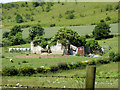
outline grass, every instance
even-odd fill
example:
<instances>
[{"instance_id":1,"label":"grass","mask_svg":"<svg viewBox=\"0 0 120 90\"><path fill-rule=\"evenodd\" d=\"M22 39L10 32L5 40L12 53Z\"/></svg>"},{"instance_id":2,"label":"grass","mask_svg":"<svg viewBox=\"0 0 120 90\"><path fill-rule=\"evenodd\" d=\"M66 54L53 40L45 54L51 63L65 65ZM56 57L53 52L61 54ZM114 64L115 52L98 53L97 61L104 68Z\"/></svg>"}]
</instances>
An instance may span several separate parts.
<instances>
[{"instance_id":1,"label":"grass","mask_svg":"<svg viewBox=\"0 0 120 90\"><path fill-rule=\"evenodd\" d=\"M22 77L22 76L3 76L2 79L2 84L10 84L14 85L18 83L18 82L23 85L33 86L50 87L57 87L61 88L65 86L67 87L65 88L84 88L85 86L85 79L81 79L73 78L75 79L69 78L59 78L43 77L39 77L40 75L43 76L59 76L57 75L64 76L78 76L85 77L86 75L86 69L72 69L74 70L63 71L59 71L56 73L37 74L35 74L29 77L27 76ZM50 56L57 56L61 57L61 58L14 58L17 56L22 56L27 54L31 55L35 55L40 56L39 54L30 54L29 52L25 53L26 52L19 53L15 53L17 52L11 53L3 52L3 54L5 57L6 58L2 58L2 68L4 68L6 66L12 66L19 67L27 65L29 65L35 68L38 67L42 66L49 67L49 66L58 64L60 62L74 63L79 61L90 60L96 59L97 58L84 57L74 56L70 56L70 58L62 58L62 57L62 55L47 55ZM118 61L117 63L111 62L112 63L101 65L97 65L96 72L96 77L118 77ZM112 51L117 52L118 48L118 37L114 37L114 38L99 40L98 39L99 44L105 47L105 53L102 58L108 57L109 52ZM118 79L100 79L96 78L95 87L98 88L117 88L118 86ZM10 57L13 56L14 63L12 63L10 62L8 57ZM30 44L29 44L21 46L22 47L26 47L30 48ZM113 49L110 50L107 50L107 46L109 46ZM22 63L23 61L27 61L29 63ZM20 45L16 46L13 47L20 47ZM3 51L5 51L5 48L3 48Z\"/></svg>"},{"instance_id":2,"label":"grass","mask_svg":"<svg viewBox=\"0 0 120 90\"><path fill-rule=\"evenodd\" d=\"M95 25L91 25L87 26L68 26L65 28L69 28L77 32L81 35L92 34L93 28L94 30ZM45 33L44 37L45 36L47 38L53 37L54 35L61 27L44 27ZM110 27L111 25L111 30L110 28L112 35L114 33L118 33L118 24L111 24ZM24 28L23 31L23 38L27 38L29 34L29 28ZM5 31L10 31L10 29L2 29L2 33L7 32Z\"/></svg>"},{"instance_id":3,"label":"grass","mask_svg":"<svg viewBox=\"0 0 120 90\"><path fill-rule=\"evenodd\" d=\"M52 24L56 24L56 26L62 26L79 25L90 25L96 23L98 23L101 19L105 19L108 15L111 19L112 20L106 22L109 23L113 23L117 22L118 16L118 10L115 10L115 6L119 3L115 2L78 2L77 4L74 2L64 2L64 5L60 5L63 3L58 4L57 2L54 2L54 4L51 8L50 12L43 12L41 6L34 8L32 4L32 2L28 2L28 7L21 7L21 4L23 4L26 2L17 2L15 3L10 3L7 5L13 4L17 4L19 5L17 9L17 7L5 9L6 8L2 8L3 14L2 18L3 18L2 22L4 26L2 27L5 28L10 28L14 26L15 25L33 25L39 23L44 27L49 27L51 23ZM66 17L65 12L69 10L74 10L75 12L74 11L75 18L73 19L66 19ZM23 18L24 22L22 23L16 23L15 19L16 15L16 12L20 14ZM113 10L110 11L106 11L106 9L107 5L111 5ZM32 18L32 16L34 20L32 22L31 20L26 18L26 14ZM59 16L61 13L62 17L60 19ZM45 5L44 8L45 11L47 5ZM101 11L102 9L102 13Z\"/></svg>"},{"instance_id":4,"label":"grass","mask_svg":"<svg viewBox=\"0 0 120 90\"><path fill-rule=\"evenodd\" d=\"M2 61L3 65L2 63L3 67L10 65L8 66L14 66L19 67L25 65L29 65L35 68L38 67L43 66L48 67L52 65L58 64L60 62L68 62L68 63L81 61L88 60L92 60L96 58L86 57L72 56L67 58L63 58L62 59L62 55L47 55L50 56L60 56L61 58L17 58L14 56L25 56L26 54L33 55L37 55L39 57L41 56L38 54L32 54L28 52L21 52L17 53L15 52L13 53L5 52L2 54L6 57L5 58L4 57ZM109 52L113 51L117 53L118 51L118 37L114 37L114 38L107 39L103 40L105 39L101 40L98 40L99 44L105 48L105 54L102 56L104 57L102 58L107 57L109 56ZM26 44L24 45L23 45L19 46L21 45L12 46L12 48L15 47L19 47L30 48L30 44ZM9 62L9 57L13 58L14 62L14 63ZM3 48L3 51L8 51L8 48L11 48L9 47L7 48ZM22 61L27 61L28 63L23 64ZM110 45L111 49L109 51L108 48ZM18 64L21 63L20 65Z\"/></svg>"},{"instance_id":5,"label":"grass","mask_svg":"<svg viewBox=\"0 0 120 90\"><path fill-rule=\"evenodd\" d=\"M49 87L53 87L64 88L62 87L66 86L66 88L85 88L85 79L69 78L62 78L52 77L54 78L50 77L41 77L33 75L34 76L29 77L27 76L21 77L23 76L15 76L11 77L7 76L3 76L2 84L4 85L6 84L10 84L15 85L19 82L22 85L27 86L25 85L30 86L34 86ZM118 63L109 63L111 64L100 65L102 66L97 66L97 68L96 77L106 77L104 76L111 77L116 77L118 74ZM118 86L118 79L99 79L97 78L95 84L95 88L117 88ZM56 76L60 75L61 76L85 76L86 74L86 69L82 69L84 70L73 70L65 71L58 73L53 73L45 74L43 75L52 76L52 75Z\"/></svg>"}]
</instances>

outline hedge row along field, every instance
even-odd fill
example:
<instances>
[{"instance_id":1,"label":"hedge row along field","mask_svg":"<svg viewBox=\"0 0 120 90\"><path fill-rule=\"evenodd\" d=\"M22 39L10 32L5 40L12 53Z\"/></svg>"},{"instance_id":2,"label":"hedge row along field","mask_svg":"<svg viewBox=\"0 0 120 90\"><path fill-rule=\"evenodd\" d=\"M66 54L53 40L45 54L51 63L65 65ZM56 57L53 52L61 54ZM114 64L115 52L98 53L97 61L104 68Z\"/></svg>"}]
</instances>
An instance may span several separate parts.
<instances>
[{"instance_id":1,"label":"hedge row along field","mask_svg":"<svg viewBox=\"0 0 120 90\"><path fill-rule=\"evenodd\" d=\"M67 70L80 68L78 69L83 69L87 66L85 65L94 65L107 64L111 62L116 62L120 61L120 59L119 61L120 55L118 54L114 54L112 53L114 52L110 53L110 58L107 58L95 60L88 60L75 63L58 63L57 65L53 65L48 68L41 67L35 68L30 67L32 66L24 66L19 68L13 67L7 67L3 68L2 73L3 75L12 76L18 75L29 76L36 73L46 73L53 72L53 73L58 71L61 70ZM24 63L26 63L25 61Z\"/></svg>"}]
</instances>

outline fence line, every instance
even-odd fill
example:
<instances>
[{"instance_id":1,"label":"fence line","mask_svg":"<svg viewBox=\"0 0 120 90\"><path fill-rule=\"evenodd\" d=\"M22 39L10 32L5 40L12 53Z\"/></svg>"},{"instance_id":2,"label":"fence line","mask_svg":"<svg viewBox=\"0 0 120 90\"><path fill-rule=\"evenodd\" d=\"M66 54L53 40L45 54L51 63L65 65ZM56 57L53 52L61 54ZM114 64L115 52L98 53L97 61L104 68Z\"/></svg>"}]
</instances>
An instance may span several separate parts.
<instances>
[{"instance_id":1,"label":"fence line","mask_svg":"<svg viewBox=\"0 0 120 90\"><path fill-rule=\"evenodd\" d=\"M32 76L35 77L52 77L65 78L86 78L86 77L74 76ZM94 78L98 78L111 79L120 79L120 77L96 77ZM4 75L2 76L6 76L8 75ZM21 76L23 75L18 75Z\"/></svg>"}]
</instances>

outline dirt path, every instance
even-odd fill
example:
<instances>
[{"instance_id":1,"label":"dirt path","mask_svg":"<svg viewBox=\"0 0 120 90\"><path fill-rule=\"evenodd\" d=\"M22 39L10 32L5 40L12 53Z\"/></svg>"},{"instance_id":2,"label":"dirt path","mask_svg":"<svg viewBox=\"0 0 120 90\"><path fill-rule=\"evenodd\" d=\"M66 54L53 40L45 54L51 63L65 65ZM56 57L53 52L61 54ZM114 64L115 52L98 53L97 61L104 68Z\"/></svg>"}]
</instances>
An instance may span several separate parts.
<instances>
[{"instance_id":1,"label":"dirt path","mask_svg":"<svg viewBox=\"0 0 120 90\"><path fill-rule=\"evenodd\" d=\"M29 56L25 55L19 55L21 56L9 57L10 58L69 58L74 57L70 55L66 56L53 56L41 55L27 55Z\"/></svg>"}]
</instances>

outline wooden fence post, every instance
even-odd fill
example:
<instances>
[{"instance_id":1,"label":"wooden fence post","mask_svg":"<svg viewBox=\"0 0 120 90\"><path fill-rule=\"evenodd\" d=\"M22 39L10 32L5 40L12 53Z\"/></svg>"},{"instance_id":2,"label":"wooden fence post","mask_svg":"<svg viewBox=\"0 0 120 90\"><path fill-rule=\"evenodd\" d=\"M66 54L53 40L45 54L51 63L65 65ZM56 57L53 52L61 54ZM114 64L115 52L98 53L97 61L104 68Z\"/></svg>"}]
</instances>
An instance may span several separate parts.
<instances>
[{"instance_id":1,"label":"wooden fence post","mask_svg":"<svg viewBox=\"0 0 120 90\"><path fill-rule=\"evenodd\" d=\"M96 67L94 66L87 66L86 70L87 68L86 77L86 90L94 90L95 86L95 81Z\"/></svg>"}]
</instances>

